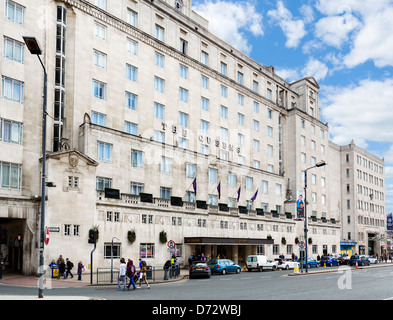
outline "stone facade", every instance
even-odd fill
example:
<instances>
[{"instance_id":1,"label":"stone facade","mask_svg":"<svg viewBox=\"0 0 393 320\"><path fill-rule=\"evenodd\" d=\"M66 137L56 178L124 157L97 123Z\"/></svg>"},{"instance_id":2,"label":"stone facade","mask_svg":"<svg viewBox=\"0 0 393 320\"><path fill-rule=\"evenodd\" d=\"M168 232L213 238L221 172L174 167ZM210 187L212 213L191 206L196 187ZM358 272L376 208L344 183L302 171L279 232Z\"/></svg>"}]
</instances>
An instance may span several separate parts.
<instances>
[{"instance_id":1,"label":"stone facade","mask_svg":"<svg viewBox=\"0 0 393 320\"><path fill-rule=\"evenodd\" d=\"M1 68L3 82L0 111L1 123L13 123L22 137L11 143L5 138L3 125L0 161L7 168L13 164L12 186L4 183L0 189L2 228L8 228L10 241L22 234L23 259L13 254L13 260L25 274L35 272L38 262L42 117L43 72L40 64L23 45L22 35L34 35L43 48L42 58L48 72L47 180L55 184L57 188L47 188L46 226L51 227L50 243L44 250L46 263L60 255L88 264L93 245L88 243L89 229L98 227L99 237L94 255L94 269L110 267L110 248L113 240L116 258L147 259L149 264L160 267L170 255L165 240L174 240L180 263L185 265L191 252L203 252L207 257L226 256L242 264L249 254L260 253L275 258L281 253L299 255L297 243L303 236L304 222L296 219L296 195L304 186L304 171L323 160L329 165L308 171L308 217L309 255L340 254L340 243L349 232L360 245L369 245L362 233L366 219L376 216L351 211L351 231L347 226L346 195L347 183L354 189L356 181L347 182L343 174L348 167L353 175L356 171L354 156L365 157L364 151L353 145L340 147L330 142L328 125L321 122L318 101L319 84L311 76L289 84L274 73L274 67L260 65L208 31L208 21L193 12L190 1L103 1L68 0L58 1L36 1L34 6L27 0L7 1L0 29L3 37ZM384 198L378 198L378 224L369 220L364 234L376 237L385 233ZM381 169L377 181L383 181L383 161L367 153L366 157ZM22 47L23 61L5 49ZM20 95L7 89L10 83L24 90ZM8 13L18 7L23 16L17 19ZM364 201L351 192L351 202ZM129 240L128 231L134 231L137 239ZM343 156L348 153L352 161L343 163ZM377 243L372 250L379 251L383 243ZM383 194L383 184L376 189Z\"/></svg>"}]
</instances>

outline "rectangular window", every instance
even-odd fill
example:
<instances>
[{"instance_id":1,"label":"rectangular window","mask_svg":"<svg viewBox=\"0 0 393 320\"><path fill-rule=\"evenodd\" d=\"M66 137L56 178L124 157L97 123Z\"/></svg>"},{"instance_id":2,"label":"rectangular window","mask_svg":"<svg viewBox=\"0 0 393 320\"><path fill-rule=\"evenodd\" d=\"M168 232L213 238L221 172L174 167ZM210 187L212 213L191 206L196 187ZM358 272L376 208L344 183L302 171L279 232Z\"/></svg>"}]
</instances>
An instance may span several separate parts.
<instances>
[{"instance_id":1,"label":"rectangular window","mask_svg":"<svg viewBox=\"0 0 393 320\"><path fill-rule=\"evenodd\" d=\"M106 69L106 62L107 58L106 54L96 50L93 50L93 65L94 65L100 68L105 69Z\"/></svg>"},{"instance_id":2,"label":"rectangular window","mask_svg":"<svg viewBox=\"0 0 393 320\"><path fill-rule=\"evenodd\" d=\"M154 244L152 243L141 243L140 246L140 258L154 258Z\"/></svg>"},{"instance_id":3,"label":"rectangular window","mask_svg":"<svg viewBox=\"0 0 393 320\"><path fill-rule=\"evenodd\" d=\"M4 57L11 60L21 63L23 63L24 57L24 44L21 42L12 39L7 37L4 37Z\"/></svg>"},{"instance_id":4,"label":"rectangular window","mask_svg":"<svg viewBox=\"0 0 393 320\"><path fill-rule=\"evenodd\" d=\"M231 187L235 187L236 185L236 175L232 173L228 173L228 185Z\"/></svg>"},{"instance_id":5,"label":"rectangular window","mask_svg":"<svg viewBox=\"0 0 393 320\"><path fill-rule=\"evenodd\" d=\"M21 25L24 25L25 15L25 7L22 6L10 0L6 0L5 7L5 18L8 20Z\"/></svg>"},{"instance_id":6,"label":"rectangular window","mask_svg":"<svg viewBox=\"0 0 393 320\"><path fill-rule=\"evenodd\" d=\"M112 179L103 177L96 177L96 190L103 191L106 189L104 188L111 188L112 186Z\"/></svg>"},{"instance_id":7,"label":"rectangular window","mask_svg":"<svg viewBox=\"0 0 393 320\"><path fill-rule=\"evenodd\" d=\"M161 68L164 68L164 63L165 59L164 55L161 54L157 52L155 54L155 65Z\"/></svg>"},{"instance_id":8,"label":"rectangular window","mask_svg":"<svg viewBox=\"0 0 393 320\"><path fill-rule=\"evenodd\" d=\"M179 90L179 98L181 101L188 102L188 90L180 87Z\"/></svg>"},{"instance_id":9,"label":"rectangular window","mask_svg":"<svg viewBox=\"0 0 393 320\"><path fill-rule=\"evenodd\" d=\"M164 93L165 87L165 80L161 78L155 76L154 79L154 89L159 92Z\"/></svg>"},{"instance_id":10,"label":"rectangular window","mask_svg":"<svg viewBox=\"0 0 393 320\"><path fill-rule=\"evenodd\" d=\"M94 22L94 35L98 38L102 40L106 40L106 26L103 25L97 22Z\"/></svg>"},{"instance_id":11,"label":"rectangular window","mask_svg":"<svg viewBox=\"0 0 393 320\"><path fill-rule=\"evenodd\" d=\"M165 143L165 133L161 131L155 130L154 129L154 133L153 140L158 142Z\"/></svg>"},{"instance_id":12,"label":"rectangular window","mask_svg":"<svg viewBox=\"0 0 393 320\"><path fill-rule=\"evenodd\" d=\"M170 199L172 192L171 194L172 189L170 188L164 187L160 187L160 198L165 199Z\"/></svg>"},{"instance_id":13,"label":"rectangular window","mask_svg":"<svg viewBox=\"0 0 393 320\"><path fill-rule=\"evenodd\" d=\"M0 119L0 141L2 141L6 143L22 144L23 128L23 124L21 123L11 121L3 119Z\"/></svg>"},{"instance_id":14,"label":"rectangular window","mask_svg":"<svg viewBox=\"0 0 393 320\"><path fill-rule=\"evenodd\" d=\"M3 76L2 79L2 97L8 100L19 103L23 104L24 98L24 83L20 81L16 80Z\"/></svg>"},{"instance_id":15,"label":"rectangular window","mask_svg":"<svg viewBox=\"0 0 393 320\"><path fill-rule=\"evenodd\" d=\"M161 161L161 171L162 173L171 174L172 172L172 159L167 157L162 156Z\"/></svg>"},{"instance_id":16,"label":"rectangular window","mask_svg":"<svg viewBox=\"0 0 393 320\"><path fill-rule=\"evenodd\" d=\"M129 52L133 55L137 56L138 54L138 43L136 41L129 39L127 39L127 48L128 52Z\"/></svg>"},{"instance_id":17,"label":"rectangular window","mask_svg":"<svg viewBox=\"0 0 393 320\"><path fill-rule=\"evenodd\" d=\"M94 125L95 124L102 126L106 126L106 115L95 111L91 111L91 121Z\"/></svg>"},{"instance_id":18,"label":"rectangular window","mask_svg":"<svg viewBox=\"0 0 393 320\"><path fill-rule=\"evenodd\" d=\"M140 195L141 191L143 194L144 190L144 183L135 182L131 182L130 185L130 194L135 195Z\"/></svg>"},{"instance_id":19,"label":"rectangular window","mask_svg":"<svg viewBox=\"0 0 393 320\"><path fill-rule=\"evenodd\" d=\"M209 178L209 183L217 183L217 180L218 170L213 168L209 168L208 174Z\"/></svg>"},{"instance_id":20,"label":"rectangular window","mask_svg":"<svg viewBox=\"0 0 393 320\"><path fill-rule=\"evenodd\" d=\"M138 100L138 96L132 93L128 92L126 92L125 95L125 103L126 107L132 110L137 110Z\"/></svg>"},{"instance_id":21,"label":"rectangular window","mask_svg":"<svg viewBox=\"0 0 393 320\"><path fill-rule=\"evenodd\" d=\"M112 160L112 144L107 143L99 141L97 141L97 159L103 161L107 162L111 162Z\"/></svg>"},{"instance_id":22,"label":"rectangular window","mask_svg":"<svg viewBox=\"0 0 393 320\"><path fill-rule=\"evenodd\" d=\"M131 150L131 166L133 167L142 168L143 166L143 152L139 150Z\"/></svg>"},{"instance_id":23,"label":"rectangular window","mask_svg":"<svg viewBox=\"0 0 393 320\"><path fill-rule=\"evenodd\" d=\"M164 42L164 28L158 25L156 25L155 30L155 35L156 39Z\"/></svg>"},{"instance_id":24,"label":"rectangular window","mask_svg":"<svg viewBox=\"0 0 393 320\"><path fill-rule=\"evenodd\" d=\"M164 120L165 114L165 106L161 104L155 102L154 105L154 116L159 119Z\"/></svg>"},{"instance_id":25,"label":"rectangular window","mask_svg":"<svg viewBox=\"0 0 393 320\"><path fill-rule=\"evenodd\" d=\"M0 162L0 178L1 188L12 189L16 189L20 190L21 188L21 165L17 164L10 163L4 162Z\"/></svg>"},{"instance_id":26,"label":"rectangular window","mask_svg":"<svg viewBox=\"0 0 393 320\"><path fill-rule=\"evenodd\" d=\"M126 121L125 122L125 132L133 135L138 135L138 124L133 123Z\"/></svg>"},{"instance_id":27,"label":"rectangular window","mask_svg":"<svg viewBox=\"0 0 393 320\"><path fill-rule=\"evenodd\" d=\"M180 77L186 79L188 79L188 67L185 66L180 64L179 71L180 69Z\"/></svg>"},{"instance_id":28,"label":"rectangular window","mask_svg":"<svg viewBox=\"0 0 393 320\"><path fill-rule=\"evenodd\" d=\"M104 100L106 99L106 84L97 80L93 80L92 83L93 93L93 97Z\"/></svg>"},{"instance_id":29,"label":"rectangular window","mask_svg":"<svg viewBox=\"0 0 393 320\"><path fill-rule=\"evenodd\" d=\"M132 65L126 64L126 77L127 79L132 81L137 82L138 69Z\"/></svg>"},{"instance_id":30,"label":"rectangular window","mask_svg":"<svg viewBox=\"0 0 393 320\"><path fill-rule=\"evenodd\" d=\"M181 112L179 112L179 125L184 127L187 128L188 128L189 119L189 115L185 113Z\"/></svg>"},{"instance_id":31,"label":"rectangular window","mask_svg":"<svg viewBox=\"0 0 393 320\"><path fill-rule=\"evenodd\" d=\"M129 24L135 27L139 26L138 25L138 16L137 12L134 11L130 9L127 9L127 20Z\"/></svg>"}]
</instances>

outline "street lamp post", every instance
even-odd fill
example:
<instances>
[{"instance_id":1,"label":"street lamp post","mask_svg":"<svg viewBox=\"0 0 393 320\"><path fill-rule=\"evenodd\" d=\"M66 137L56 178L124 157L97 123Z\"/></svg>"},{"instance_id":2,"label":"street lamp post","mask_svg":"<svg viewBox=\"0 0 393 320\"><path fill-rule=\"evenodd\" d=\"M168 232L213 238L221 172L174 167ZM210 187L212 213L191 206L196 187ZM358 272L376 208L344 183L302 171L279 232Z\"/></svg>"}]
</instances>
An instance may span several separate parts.
<instances>
[{"instance_id":1,"label":"street lamp post","mask_svg":"<svg viewBox=\"0 0 393 320\"><path fill-rule=\"evenodd\" d=\"M304 193L305 197L304 206L304 228L305 248L305 263L306 273L308 273L308 245L307 230L308 232L307 225L307 171L313 168L317 167L321 167L326 165L325 161L320 161L314 166L310 167L305 170L305 182Z\"/></svg>"},{"instance_id":2,"label":"street lamp post","mask_svg":"<svg viewBox=\"0 0 393 320\"><path fill-rule=\"evenodd\" d=\"M45 222L45 204L46 170L46 127L47 105L47 74L46 69L40 57L42 51L40 47L36 38L28 36L23 36L24 41L27 47L31 54L36 54L43 68L44 74L44 85L43 108L43 123L42 146L42 163L41 186L41 219L40 230L39 267L39 285L38 298L43 298L43 294L44 254L44 244L45 238L44 234Z\"/></svg>"}]
</instances>

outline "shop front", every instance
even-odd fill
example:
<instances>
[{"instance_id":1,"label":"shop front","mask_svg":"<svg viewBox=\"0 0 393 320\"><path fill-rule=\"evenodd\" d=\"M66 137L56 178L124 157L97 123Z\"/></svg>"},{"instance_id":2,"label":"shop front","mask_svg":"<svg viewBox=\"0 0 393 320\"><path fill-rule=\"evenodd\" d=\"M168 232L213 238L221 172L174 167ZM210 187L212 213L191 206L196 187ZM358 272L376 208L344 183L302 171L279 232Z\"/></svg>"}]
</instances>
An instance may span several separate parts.
<instances>
[{"instance_id":1,"label":"shop front","mask_svg":"<svg viewBox=\"0 0 393 320\"><path fill-rule=\"evenodd\" d=\"M245 264L248 255L257 254L257 247L261 245L273 245L274 241L273 239L263 239L241 238L232 238L210 237L185 237L184 239L186 254L187 256L194 255L198 257L204 255L206 256L207 260L215 258L224 258L229 259L239 264Z\"/></svg>"},{"instance_id":2,"label":"shop front","mask_svg":"<svg viewBox=\"0 0 393 320\"><path fill-rule=\"evenodd\" d=\"M356 248L357 242L343 241L341 241L340 244L340 254L344 256L349 256L349 257L354 254L357 253L356 250Z\"/></svg>"}]
</instances>

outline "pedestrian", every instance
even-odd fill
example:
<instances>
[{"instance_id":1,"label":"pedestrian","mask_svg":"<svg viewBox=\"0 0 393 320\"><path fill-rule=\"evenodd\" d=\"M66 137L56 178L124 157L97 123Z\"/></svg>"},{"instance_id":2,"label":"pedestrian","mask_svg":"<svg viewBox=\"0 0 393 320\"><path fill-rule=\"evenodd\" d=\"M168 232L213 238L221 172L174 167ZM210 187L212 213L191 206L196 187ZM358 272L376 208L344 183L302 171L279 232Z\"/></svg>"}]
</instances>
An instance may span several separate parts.
<instances>
[{"instance_id":1,"label":"pedestrian","mask_svg":"<svg viewBox=\"0 0 393 320\"><path fill-rule=\"evenodd\" d=\"M164 265L164 280L168 280L168 270L170 270L171 266L171 261L169 260L168 259Z\"/></svg>"},{"instance_id":2,"label":"pedestrian","mask_svg":"<svg viewBox=\"0 0 393 320\"><path fill-rule=\"evenodd\" d=\"M78 280L81 281L82 279L82 273L84 269L84 266L81 260L80 262L79 260L78 265L77 272L78 276Z\"/></svg>"},{"instance_id":3,"label":"pedestrian","mask_svg":"<svg viewBox=\"0 0 393 320\"><path fill-rule=\"evenodd\" d=\"M175 257L176 256L172 255L171 262L171 269L170 278L175 277Z\"/></svg>"},{"instance_id":4,"label":"pedestrian","mask_svg":"<svg viewBox=\"0 0 393 320\"><path fill-rule=\"evenodd\" d=\"M136 269L134 265L133 264L133 260L129 260L129 262L127 268L127 275L129 278L130 279L129 282L127 289L130 290L131 283L133 285L133 289L136 289L134 278Z\"/></svg>"},{"instance_id":5,"label":"pedestrian","mask_svg":"<svg viewBox=\"0 0 393 320\"><path fill-rule=\"evenodd\" d=\"M52 261L49 265L50 268L54 268L53 267L57 266L57 265L54 259L52 259Z\"/></svg>"},{"instance_id":6,"label":"pedestrian","mask_svg":"<svg viewBox=\"0 0 393 320\"><path fill-rule=\"evenodd\" d=\"M58 260L59 262L58 264L59 268L59 272L58 279L60 279L60 276L63 276L65 280L66 278L65 272L66 266L64 260L65 259Z\"/></svg>"},{"instance_id":7,"label":"pedestrian","mask_svg":"<svg viewBox=\"0 0 393 320\"><path fill-rule=\"evenodd\" d=\"M57 265L60 265L61 262L65 263L63 258L62 255L59 255L59 257L57 261Z\"/></svg>"},{"instance_id":8,"label":"pedestrian","mask_svg":"<svg viewBox=\"0 0 393 320\"><path fill-rule=\"evenodd\" d=\"M150 289L150 286L147 280L147 273L146 275L147 270L147 266L145 261L141 261L141 269L140 271L141 275L139 279L139 286L136 288L140 289L142 284L142 280L144 280L147 285L148 289Z\"/></svg>"},{"instance_id":9,"label":"pedestrian","mask_svg":"<svg viewBox=\"0 0 393 320\"><path fill-rule=\"evenodd\" d=\"M69 274L70 275L72 279L73 277L73 275L71 271L74 266L74 265L67 257L66 260L66 266L67 270L66 273L65 278L67 278Z\"/></svg>"},{"instance_id":10,"label":"pedestrian","mask_svg":"<svg viewBox=\"0 0 393 320\"><path fill-rule=\"evenodd\" d=\"M191 266L194 258L194 255L192 255L194 254L190 255L188 259L189 265L190 266Z\"/></svg>"},{"instance_id":11,"label":"pedestrian","mask_svg":"<svg viewBox=\"0 0 393 320\"><path fill-rule=\"evenodd\" d=\"M124 287L123 290L127 289L126 288L126 270L127 268L124 257L120 259L120 264L118 270L119 271L118 278L118 287L119 291L121 289L120 284L121 283L122 283Z\"/></svg>"},{"instance_id":12,"label":"pedestrian","mask_svg":"<svg viewBox=\"0 0 393 320\"><path fill-rule=\"evenodd\" d=\"M203 252L201 256L201 261L206 262L206 257Z\"/></svg>"}]
</instances>

